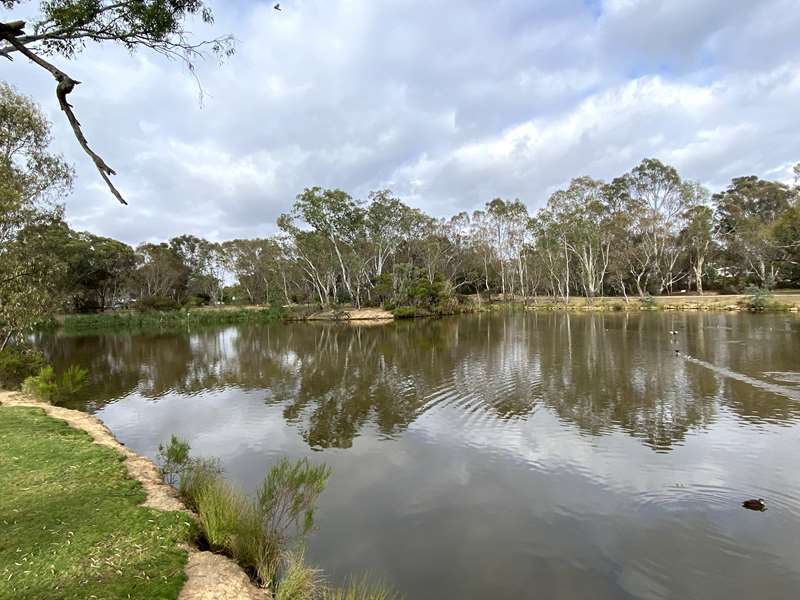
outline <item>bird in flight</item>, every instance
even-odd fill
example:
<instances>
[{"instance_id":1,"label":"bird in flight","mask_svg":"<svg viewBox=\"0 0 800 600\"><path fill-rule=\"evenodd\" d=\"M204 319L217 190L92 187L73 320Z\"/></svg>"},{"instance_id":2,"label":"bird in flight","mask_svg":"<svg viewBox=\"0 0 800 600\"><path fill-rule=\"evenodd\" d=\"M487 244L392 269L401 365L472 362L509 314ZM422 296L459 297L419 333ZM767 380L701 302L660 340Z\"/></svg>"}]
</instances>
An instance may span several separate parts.
<instances>
[{"instance_id":1,"label":"bird in flight","mask_svg":"<svg viewBox=\"0 0 800 600\"><path fill-rule=\"evenodd\" d=\"M280 3L276 3L273 8L278 11L281 11Z\"/></svg>"}]
</instances>

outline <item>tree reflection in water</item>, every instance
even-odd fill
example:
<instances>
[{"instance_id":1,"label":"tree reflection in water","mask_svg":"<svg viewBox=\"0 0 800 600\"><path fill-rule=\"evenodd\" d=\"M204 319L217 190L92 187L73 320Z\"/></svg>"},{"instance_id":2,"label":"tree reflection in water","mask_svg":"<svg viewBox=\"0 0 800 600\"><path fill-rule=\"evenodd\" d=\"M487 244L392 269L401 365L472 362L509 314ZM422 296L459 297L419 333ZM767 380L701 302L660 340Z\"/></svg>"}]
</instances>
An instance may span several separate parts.
<instances>
[{"instance_id":1,"label":"tree reflection in water","mask_svg":"<svg viewBox=\"0 0 800 600\"><path fill-rule=\"evenodd\" d=\"M370 327L331 323L248 325L155 334L118 334L75 337L44 335L35 341L57 366L77 363L91 371L93 383L81 408L92 410L134 393L153 400L170 393L190 396L225 387L264 391L266 403L282 405L284 418L299 429L311 448L348 448L365 427L372 427L385 436L397 436L428 410L450 410L453 427L478 428L528 420L538 408L546 409L587 435L601 435L615 429L628 432L656 451L667 451L684 440L689 431L710 425L722 407L751 422L796 420L800 407L796 401L726 377L682 358L687 355L763 380L765 372L792 372L800 330L797 319L790 316L668 313L650 314L574 314L506 312L431 320L404 321Z\"/></svg>"}]
</instances>

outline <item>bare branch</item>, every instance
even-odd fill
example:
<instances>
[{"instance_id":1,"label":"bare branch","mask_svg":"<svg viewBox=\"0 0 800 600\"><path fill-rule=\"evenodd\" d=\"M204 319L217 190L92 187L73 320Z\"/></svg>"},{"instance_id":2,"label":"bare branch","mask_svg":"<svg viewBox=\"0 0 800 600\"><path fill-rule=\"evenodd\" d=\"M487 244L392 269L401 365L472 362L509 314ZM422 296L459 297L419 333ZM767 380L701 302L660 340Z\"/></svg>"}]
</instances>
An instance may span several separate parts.
<instances>
[{"instance_id":1,"label":"bare branch","mask_svg":"<svg viewBox=\"0 0 800 600\"><path fill-rule=\"evenodd\" d=\"M111 181L109 176L117 174L104 160L91 149L82 131L81 126L72 109L72 105L67 101L67 97L80 82L73 79L68 75L30 50L9 31L9 27L16 24L15 23L3 25L0 29L0 38L4 39L21 53L38 65L51 73L57 82L56 93L61 109L65 114L70 125L80 145L93 161L100 174L112 193L121 204L127 205L126 201Z\"/></svg>"}]
</instances>

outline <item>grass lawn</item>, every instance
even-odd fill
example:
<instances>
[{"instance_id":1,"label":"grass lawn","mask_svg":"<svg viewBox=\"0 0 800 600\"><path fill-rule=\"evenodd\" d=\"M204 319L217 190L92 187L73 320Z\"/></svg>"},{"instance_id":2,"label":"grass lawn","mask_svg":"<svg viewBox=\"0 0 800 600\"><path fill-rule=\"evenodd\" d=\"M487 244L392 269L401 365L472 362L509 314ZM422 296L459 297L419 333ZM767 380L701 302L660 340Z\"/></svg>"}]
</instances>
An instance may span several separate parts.
<instances>
[{"instance_id":1,"label":"grass lawn","mask_svg":"<svg viewBox=\"0 0 800 600\"><path fill-rule=\"evenodd\" d=\"M178 546L189 539L192 529L185 514L162 512L137 506L146 496L140 484L129 478L121 456L113 450L93 444L89 435L47 415L39 408L0 407L0 599L26 600L59 599L176 599L185 579L186 552Z\"/></svg>"}]
</instances>

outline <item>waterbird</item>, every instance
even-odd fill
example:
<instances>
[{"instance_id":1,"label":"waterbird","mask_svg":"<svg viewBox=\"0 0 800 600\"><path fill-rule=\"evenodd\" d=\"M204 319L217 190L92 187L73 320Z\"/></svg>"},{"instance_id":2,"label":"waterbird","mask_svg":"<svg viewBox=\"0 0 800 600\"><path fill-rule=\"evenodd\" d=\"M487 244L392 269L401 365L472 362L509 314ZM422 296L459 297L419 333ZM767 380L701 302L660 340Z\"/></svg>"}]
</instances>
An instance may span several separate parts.
<instances>
[{"instance_id":1,"label":"waterbird","mask_svg":"<svg viewBox=\"0 0 800 600\"><path fill-rule=\"evenodd\" d=\"M751 499L745 500L742 504L743 507L750 510L758 511L762 512L767 510L766 504L763 498L757 499Z\"/></svg>"},{"instance_id":2,"label":"waterbird","mask_svg":"<svg viewBox=\"0 0 800 600\"><path fill-rule=\"evenodd\" d=\"M281 3L276 3L273 8L277 11L281 11L280 4Z\"/></svg>"},{"instance_id":3,"label":"waterbird","mask_svg":"<svg viewBox=\"0 0 800 600\"><path fill-rule=\"evenodd\" d=\"M674 351L675 355L680 355L680 351L679 349L675 349Z\"/></svg>"},{"instance_id":4,"label":"waterbird","mask_svg":"<svg viewBox=\"0 0 800 600\"><path fill-rule=\"evenodd\" d=\"M679 332L676 330L670 330L669 333L670 335L674 336L678 335Z\"/></svg>"}]
</instances>

